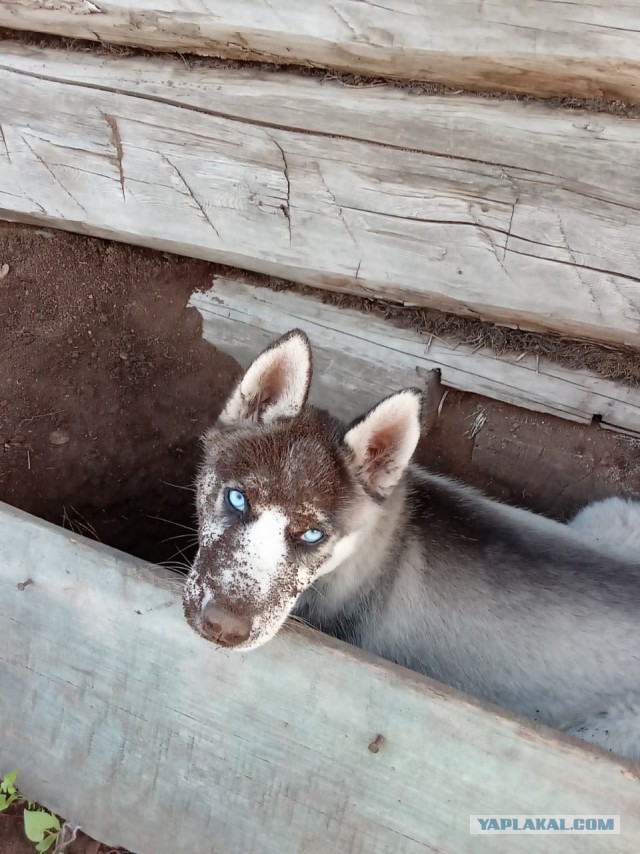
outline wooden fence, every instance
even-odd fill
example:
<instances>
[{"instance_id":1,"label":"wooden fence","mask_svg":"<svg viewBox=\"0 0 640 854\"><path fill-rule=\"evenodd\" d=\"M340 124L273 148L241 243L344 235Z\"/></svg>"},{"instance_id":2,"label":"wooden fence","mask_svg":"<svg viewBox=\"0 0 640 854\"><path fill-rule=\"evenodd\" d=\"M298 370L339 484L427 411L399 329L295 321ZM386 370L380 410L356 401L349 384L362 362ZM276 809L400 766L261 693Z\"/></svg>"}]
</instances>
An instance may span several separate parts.
<instances>
[{"instance_id":1,"label":"wooden fence","mask_svg":"<svg viewBox=\"0 0 640 854\"><path fill-rule=\"evenodd\" d=\"M36 0L5 0L0 6L0 26L158 50L221 56L233 59L312 66L403 80L425 80L474 89L493 89L545 96L609 97L640 101L640 8L631 0L593 0L585 4L562 0L497 0L491 3L475 0L384 0L232 0L201 0L195 5L166 0L66 0L49 4Z\"/></svg>"},{"instance_id":2,"label":"wooden fence","mask_svg":"<svg viewBox=\"0 0 640 854\"><path fill-rule=\"evenodd\" d=\"M119 58L1 44L0 103L4 151L0 161L0 217L51 225L214 260L316 286L437 308L518 326L619 343L640 345L640 171L637 167L638 120L510 102L454 97L416 98L395 89L351 89L318 80L232 69L188 68L178 59Z\"/></svg>"},{"instance_id":3,"label":"wooden fence","mask_svg":"<svg viewBox=\"0 0 640 854\"><path fill-rule=\"evenodd\" d=\"M5 31L0 42L0 217L176 252L322 289L637 350L640 345L640 169L640 5L627 2L498 2L414 0L201 0L195 5L166 0L7 0L0 4L0 27L105 43L105 50L69 42L36 46ZM18 766L27 792L98 838L146 854L275 851L279 854L475 852L479 841L468 832L470 814L620 814L620 836L563 836L562 851L636 852L640 844L640 785L637 768L308 631L288 632L263 649L245 656L221 653L195 635L183 621L175 577L3 506L0 521L0 771ZM203 335L246 365L265 341L295 325L308 329L317 347L317 401L348 417L400 385L424 383L436 368L444 384L587 424L596 416L607 427L640 434L639 390L523 353L506 354L394 326L378 316L322 303L311 296L254 286L240 273L216 277L211 291L190 297L203 319ZM505 93L624 100L627 104L561 103L505 98ZM530 838L492 837L491 851L531 851ZM113 45L211 57L202 59L116 50ZM215 59L256 60L270 65L232 63ZM379 734L385 737L377 753L368 748ZM335 381L323 377L340 361Z\"/></svg>"},{"instance_id":4,"label":"wooden fence","mask_svg":"<svg viewBox=\"0 0 640 854\"><path fill-rule=\"evenodd\" d=\"M24 789L99 839L144 854L211 854L215 852L277 852L281 854L415 854L434 851L477 854L480 840L470 834L470 814L523 814L620 815L621 835L563 835L562 852L636 852L640 843L639 779L637 771L539 726L478 703L450 689L306 630L290 631L258 651L246 655L222 652L194 634L184 621L176 583L169 573L0 505L0 722L0 768L20 767ZM491 837L491 852L531 852L533 842L526 834ZM379 734L384 739L377 753L369 748Z\"/></svg>"}]
</instances>

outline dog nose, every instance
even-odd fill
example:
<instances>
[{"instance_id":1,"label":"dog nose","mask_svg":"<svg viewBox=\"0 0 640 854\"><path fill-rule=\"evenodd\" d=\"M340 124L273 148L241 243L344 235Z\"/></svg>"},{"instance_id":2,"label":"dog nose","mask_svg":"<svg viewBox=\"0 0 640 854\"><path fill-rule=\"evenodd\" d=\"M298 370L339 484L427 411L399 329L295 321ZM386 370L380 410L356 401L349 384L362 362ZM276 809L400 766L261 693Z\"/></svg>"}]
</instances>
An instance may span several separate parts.
<instances>
[{"instance_id":1,"label":"dog nose","mask_svg":"<svg viewBox=\"0 0 640 854\"><path fill-rule=\"evenodd\" d=\"M202 630L206 639L227 647L237 646L248 639L252 628L252 619L248 617L229 612L217 604L211 602L205 607L202 618Z\"/></svg>"}]
</instances>

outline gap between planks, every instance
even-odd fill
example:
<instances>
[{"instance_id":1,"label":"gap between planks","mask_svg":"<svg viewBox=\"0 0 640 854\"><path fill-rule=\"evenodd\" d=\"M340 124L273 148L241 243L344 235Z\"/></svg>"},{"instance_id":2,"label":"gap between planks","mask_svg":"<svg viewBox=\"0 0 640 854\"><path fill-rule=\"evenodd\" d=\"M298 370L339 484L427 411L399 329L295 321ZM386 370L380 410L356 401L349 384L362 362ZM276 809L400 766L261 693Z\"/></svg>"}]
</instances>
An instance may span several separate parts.
<instances>
[{"instance_id":1,"label":"gap between planks","mask_svg":"<svg viewBox=\"0 0 640 854\"><path fill-rule=\"evenodd\" d=\"M204 337L216 347L231 354L245 369L255 356L276 337L298 327L309 335L314 355L314 383L311 400L349 421L389 394L406 386L423 386L432 370L439 370L443 385L588 425L596 415L604 426L640 436L640 392L587 371L564 368L546 359L515 354L498 356L488 348L475 348L451 338L430 337L396 326L370 313L324 304L316 299L291 292L279 292L245 283L241 278L215 277L211 291L194 293L188 303L202 315Z\"/></svg>"},{"instance_id":2,"label":"gap between planks","mask_svg":"<svg viewBox=\"0 0 640 854\"><path fill-rule=\"evenodd\" d=\"M406 80L422 80L482 90L493 89L544 96L604 97L639 102L640 96L640 7L624 0L592 0L588 4L550 0L515 4L510 0L496 0L490 3L474 0L388 0L382 3L366 0L203 0L194 5L158 0L72 0L50 4L37 0L5 0L0 6L0 26L96 41L184 53L205 54L235 59L337 69L344 72Z\"/></svg>"}]
</instances>

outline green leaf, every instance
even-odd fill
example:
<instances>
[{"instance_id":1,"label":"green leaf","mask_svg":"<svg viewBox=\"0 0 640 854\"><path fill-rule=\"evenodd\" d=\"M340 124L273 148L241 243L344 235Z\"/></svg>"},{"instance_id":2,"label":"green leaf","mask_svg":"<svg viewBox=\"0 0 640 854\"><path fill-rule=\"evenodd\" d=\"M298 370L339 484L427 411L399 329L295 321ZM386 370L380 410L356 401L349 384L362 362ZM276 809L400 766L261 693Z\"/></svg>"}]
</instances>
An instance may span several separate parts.
<instances>
[{"instance_id":1,"label":"green leaf","mask_svg":"<svg viewBox=\"0 0 640 854\"><path fill-rule=\"evenodd\" d=\"M51 814L45 811L40 811L24 810L23 816L25 833L29 840L33 842L39 843L43 841L45 836L45 831L54 829L60 831L60 825L58 819Z\"/></svg>"},{"instance_id":2,"label":"green leaf","mask_svg":"<svg viewBox=\"0 0 640 854\"><path fill-rule=\"evenodd\" d=\"M58 834L50 834L35 846L36 852L44 852L48 851L55 842Z\"/></svg>"},{"instance_id":3,"label":"green leaf","mask_svg":"<svg viewBox=\"0 0 640 854\"><path fill-rule=\"evenodd\" d=\"M3 793L12 795L18 793L15 786L15 782L17 775L17 771L15 770L5 776L1 782L0 780L0 792Z\"/></svg>"},{"instance_id":4,"label":"green leaf","mask_svg":"<svg viewBox=\"0 0 640 854\"><path fill-rule=\"evenodd\" d=\"M55 815L51 814L50 813L53 824L53 828L58 834L61 830L61 826L59 820Z\"/></svg>"},{"instance_id":5,"label":"green leaf","mask_svg":"<svg viewBox=\"0 0 640 854\"><path fill-rule=\"evenodd\" d=\"M0 795L0 812L6 809L13 803L21 800L19 794L10 794L8 795Z\"/></svg>"}]
</instances>

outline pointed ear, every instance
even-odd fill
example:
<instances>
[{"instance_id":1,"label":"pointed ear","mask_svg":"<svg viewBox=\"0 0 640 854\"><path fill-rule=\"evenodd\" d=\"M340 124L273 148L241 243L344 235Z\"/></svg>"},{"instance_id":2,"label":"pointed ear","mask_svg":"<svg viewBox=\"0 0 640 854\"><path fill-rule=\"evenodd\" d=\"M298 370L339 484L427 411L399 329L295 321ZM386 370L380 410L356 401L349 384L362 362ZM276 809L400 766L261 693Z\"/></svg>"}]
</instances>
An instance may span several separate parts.
<instances>
[{"instance_id":1,"label":"pointed ear","mask_svg":"<svg viewBox=\"0 0 640 854\"><path fill-rule=\"evenodd\" d=\"M276 341L259 355L251 365L229 398L218 421L222 426L238 426L246 424L268 424L277 419L295 417L300 413L306 402L312 377L312 361L310 345L307 337L301 330L293 330Z\"/></svg>"},{"instance_id":2,"label":"pointed ear","mask_svg":"<svg viewBox=\"0 0 640 854\"><path fill-rule=\"evenodd\" d=\"M410 461L420 437L421 423L422 393L416 389L406 389L385 399L349 429L345 436L344 441L352 455L351 463L359 480L368 491L378 497L386 497L398 483Z\"/></svg>"}]
</instances>

